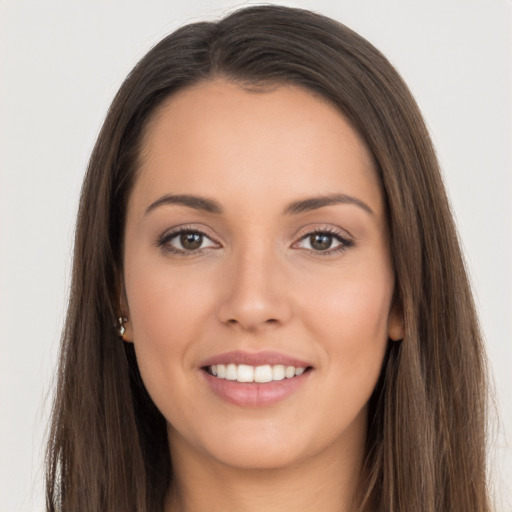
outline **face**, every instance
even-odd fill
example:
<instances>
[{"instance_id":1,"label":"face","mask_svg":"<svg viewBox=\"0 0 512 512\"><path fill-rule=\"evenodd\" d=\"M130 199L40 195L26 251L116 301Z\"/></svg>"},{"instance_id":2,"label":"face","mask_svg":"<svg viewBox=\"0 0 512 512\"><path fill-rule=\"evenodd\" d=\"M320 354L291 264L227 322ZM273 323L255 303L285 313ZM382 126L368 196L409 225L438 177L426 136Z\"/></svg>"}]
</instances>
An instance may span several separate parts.
<instances>
[{"instance_id":1,"label":"face","mask_svg":"<svg viewBox=\"0 0 512 512\"><path fill-rule=\"evenodd\" d=\"M237 467L283 467L327 454L362 450L366 431L367 403L378 378L389 338L401 338L401 319L392 304L394 285L383 199L371 157L362 140L334 107L303 89L290 86L275 87L265 92L251 92L219 79L203 83L175 94L157 112L146 130L139 173L128 203L124 256L124 305L127 318L125 340L134 344L142 378L153 401L167 420L171 451Z\"/></svg>"}]
</instances>

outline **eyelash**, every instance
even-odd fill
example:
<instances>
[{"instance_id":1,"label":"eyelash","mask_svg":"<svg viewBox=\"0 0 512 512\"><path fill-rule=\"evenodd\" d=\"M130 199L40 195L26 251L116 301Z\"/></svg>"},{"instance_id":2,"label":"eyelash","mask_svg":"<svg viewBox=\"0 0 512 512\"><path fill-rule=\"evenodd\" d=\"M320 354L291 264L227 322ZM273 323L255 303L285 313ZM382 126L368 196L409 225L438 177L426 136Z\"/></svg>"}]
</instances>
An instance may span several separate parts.
<instances>
[{"instance_id":1,"label":"eyelash","mask_svg":"<svg viewBox=\"0 0 512 512\"><path fill-rule=\"evenodd\" d=\"M156 245L167 252L181 256L187 257L196 255L211 247L200 248L193 250L182 250L172 246L170 242L177 237L186 234L192 234L199 235L209 240L212 240L207 234L197 228L187 227L182 227L167 233L163 234L157 241ZM338 253L342 253L354 245L354 241L343 236L333 228L327 227L312 230L303 235L294 245L305 240L309 237L317 235L327 235L341 244L333 249L328 249L324 251L317 251L310 249L305 249L312 252L316 256L326 256Z\"/></svg>"},{"instance_id":2,"label":"eyelash","mask_svg":"<svg viewBox=\"0 0 512 512\"><path fill-rule=\"evenodd\" d=\"M181 250L169 244L172 240L182 235L187 234L194 234L199 235L209 240L212 240L207 234L200 230L196 228L188 227L182 227L167 233L164 233L157 241L156 245L164 250L164 251L181 256L185 256L186 257L196 255L202 253L206 248L201 248L194 250Z\"/></svg>"},{"instance_id":3,"label":"eyelash","mask_svg":"<svg viewBox=\"0 0 512 512\"><path fill-rule=\"evenodd\" d=\"M354 241L346 237L342 236L339 232L329 226L324 228L319 228L308 232L299 239L299 241L294 243L294 245L305 240L310 237L317 235L327 235L337 241L340 245L332 249L328 249L324 251L316 251L312 250L312 254L316 256L328 256L333 254L342 253L354 245Z\"/></svg>"}]
</instances>

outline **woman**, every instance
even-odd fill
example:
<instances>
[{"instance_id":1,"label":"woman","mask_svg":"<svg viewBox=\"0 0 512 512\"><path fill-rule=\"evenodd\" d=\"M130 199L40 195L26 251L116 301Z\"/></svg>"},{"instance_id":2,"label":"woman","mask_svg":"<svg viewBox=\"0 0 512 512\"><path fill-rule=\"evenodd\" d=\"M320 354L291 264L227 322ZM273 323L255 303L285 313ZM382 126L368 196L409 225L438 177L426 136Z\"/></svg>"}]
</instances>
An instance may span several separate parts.
<instances>
[{"instance_id":1,"label":"woman","mask_svg":"<svg viewBox=\"0 0 512 512\"><path fill-rule=\"evenodd\" d=\"M396 71L374 47L344 26L306 11L270 6L243 9L218 22L188 25L166 38L145 56L125 81L113 103L96 144L83 188L76 234L73 280L48 457L48 510L287 510L390 511L489 510L485 473L485 377L481 339L454 226L431 143L417 107Z\"/></svg>"}]
</instances>

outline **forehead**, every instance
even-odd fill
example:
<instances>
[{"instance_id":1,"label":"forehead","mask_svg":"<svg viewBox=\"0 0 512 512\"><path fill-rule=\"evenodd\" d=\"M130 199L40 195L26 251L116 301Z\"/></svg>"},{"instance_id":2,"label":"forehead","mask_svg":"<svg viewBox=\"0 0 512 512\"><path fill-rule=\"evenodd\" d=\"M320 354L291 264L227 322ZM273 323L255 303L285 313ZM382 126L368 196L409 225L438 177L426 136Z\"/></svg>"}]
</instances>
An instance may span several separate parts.
<instances>
[{"instance_id":1,"label":"forehead","mask_svg":"<svg viewBox=\"0 0 512 512\"><path fill-rule=\"evenodd\" d=\"M140 157L139 174L134 193L143 193L147 200L159 193L194 193L242 203L247 200L284 201L307 195L330 194L336 192L364 196L378 211L381 206L381 193L372 158L360 136L337 109L327 101L300 87L283 85L257 90L244 88L224 80L211 80L182 90L167 99L154 115L146 127Z\"/></svg>"}]
</instances>

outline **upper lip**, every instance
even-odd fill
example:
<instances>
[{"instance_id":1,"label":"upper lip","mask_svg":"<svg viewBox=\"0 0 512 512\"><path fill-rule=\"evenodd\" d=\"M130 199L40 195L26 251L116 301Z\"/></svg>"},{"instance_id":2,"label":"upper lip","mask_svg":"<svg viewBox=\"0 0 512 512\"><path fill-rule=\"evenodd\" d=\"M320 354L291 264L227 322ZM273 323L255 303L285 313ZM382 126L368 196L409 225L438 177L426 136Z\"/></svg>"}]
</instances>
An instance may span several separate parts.
<instances>
[{"instance_id":1,"label":"upper lip","mask_svg":"<svg viewBox=\"0 0 512 512\"><path fill-rule=\"evenodd\" d=\"M311 366L309 363L291 356L277 352L271 351L249 352L237 350L223 353L211 357L202 362L200 366L205 367L222 364L243 364L252 366L271 365L279 365L299 367L305 368Z\"/></svg>"}]
</instances>

